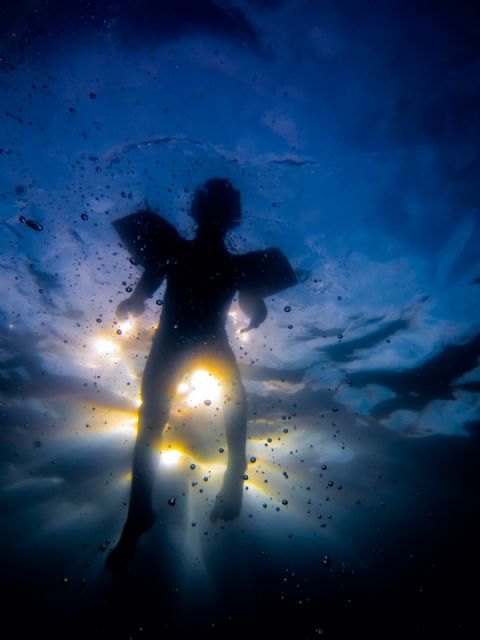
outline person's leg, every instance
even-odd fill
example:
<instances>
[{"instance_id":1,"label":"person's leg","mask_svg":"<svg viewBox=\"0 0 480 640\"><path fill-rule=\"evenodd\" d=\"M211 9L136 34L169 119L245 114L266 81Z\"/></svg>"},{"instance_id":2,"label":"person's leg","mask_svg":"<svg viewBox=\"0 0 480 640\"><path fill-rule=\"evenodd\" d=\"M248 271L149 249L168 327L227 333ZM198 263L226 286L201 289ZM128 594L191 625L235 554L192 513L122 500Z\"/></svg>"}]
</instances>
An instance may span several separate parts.
<instances>
[{"instance_id":1,"label":"person's leg","mask_svg":"<svg viewBox=\"0 0 480 640\"><path fill-rule=\"evenodd\" d=\"M152 349L145 368L142 385L142 404L139 410L138 428L133 457L131 489L128 516L128 520L135 522L140 526L145 525L152 521L153 514L152 507L152 495L156 469L158 460L155 451L155 446L159 440L169 416L171 401L175 392L175 358L166 351Z\"/></svg>"},{"instance_id":2,"label":"person's leg","mask_svg":"<svg viewBox=\"0 0 480 640\"><path fill-rule=\"evenodd\" d=\"M225 421L228 457L227 466L223 480L223 484L213 507L210 518L213 522L218 519L231 520L239 515L241 508L243 492L243 477L246 467L247 401L245 391L234 355L228 345L219 353L219 358L224 374L224 417Z\"/></svg>"},{"instance_id":3,"label":"person's leg","mask_svg":"<svg viewBox=\"0 0 480 640\"><path fill-rule=\"evenodd\" d=\"M145 367L142 384L142 404L140 408L136 440L133 455L132 476L128 514L119 542L108 557L107 563L111 569L124 568L132 556L139 538L146 531L152 527L155 521L155 515L152 505L152 496L158 460L155 449L168 419L172 399L175 393L178 372L181 367L181 356L165 346L157 339L154 343Z\"/></svg>"}]
</instances>

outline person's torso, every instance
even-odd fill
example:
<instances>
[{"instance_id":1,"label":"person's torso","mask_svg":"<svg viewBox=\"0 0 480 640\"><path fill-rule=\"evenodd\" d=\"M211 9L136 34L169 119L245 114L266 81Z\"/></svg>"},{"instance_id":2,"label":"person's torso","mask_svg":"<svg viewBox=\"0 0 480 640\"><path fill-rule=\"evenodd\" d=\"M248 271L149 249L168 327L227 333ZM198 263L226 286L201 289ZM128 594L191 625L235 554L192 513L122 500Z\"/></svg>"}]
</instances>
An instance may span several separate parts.
<instances>
[{"instance_id":1,"label":"person's torso","mask_svg":"<svg viewBox=\"0 0 480 640\"><path fill-rule=\"evenodd\" d=\"M167 286L164 301L161 323L163 330L182 339L214 339L224 337L228 310L238 286L238 279L234 257L222 246L214 246L191 241L184 241L176 253L167 263L166 268Z\"/></svg>"}]
</instances>

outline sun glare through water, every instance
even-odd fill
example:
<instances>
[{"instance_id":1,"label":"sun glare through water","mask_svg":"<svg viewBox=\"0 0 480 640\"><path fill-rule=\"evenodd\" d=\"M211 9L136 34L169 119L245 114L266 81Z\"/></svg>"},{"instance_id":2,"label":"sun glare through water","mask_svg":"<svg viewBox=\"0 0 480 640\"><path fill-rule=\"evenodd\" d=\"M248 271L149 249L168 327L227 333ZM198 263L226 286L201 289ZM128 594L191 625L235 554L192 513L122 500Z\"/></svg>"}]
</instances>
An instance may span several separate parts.
<instances>
[{"instance_id":1,"label":"sun glare through water","mask_svg":"<svg viewBox=\"0 0 480 640\"><path fill-rule=\"evenodd\" d=\"M179 461L182 455L180 451L171 449L173 450L162 451L160 455L160 464L167 466L172 466L176 465Z\"/></svg>"},{"instance_id":2,"label":"sun glare through water","mask_svg":"<svg viewBox=\"0 0 480 640\"><path fill-rule=\"evenodd\" d=\"M112 356L119 351L119 347L111 341L103 338L100 338L95 341L95 348L98 354L105 356Z\"/></svg>"},{"instance_id":3,"label":"sun glare through water","mask_svg":"<svg viewBox=\"0 0 480 640\"><path fill-rule=\"evenodd\" d=\"M217 402L220 397L220 383L214 376L204 369L197 369L188 378L178 385L177 392L183 395L187 394L185 401L190 407L194 407L203 403L208 406L212 403Z\"/></svg>"}]
</instances>

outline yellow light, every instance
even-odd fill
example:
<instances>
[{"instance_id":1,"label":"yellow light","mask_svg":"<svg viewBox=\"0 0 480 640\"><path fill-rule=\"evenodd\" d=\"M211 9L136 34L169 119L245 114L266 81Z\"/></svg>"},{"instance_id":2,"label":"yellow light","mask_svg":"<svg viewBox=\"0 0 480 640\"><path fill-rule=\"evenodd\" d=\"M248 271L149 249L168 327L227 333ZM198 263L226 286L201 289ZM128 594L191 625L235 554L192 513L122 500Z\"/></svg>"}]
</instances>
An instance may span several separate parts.
<instances>
[{"instance_id":1,"label":"yellow light","mask_svg":"<svg viewBox=\"0 0 480 640\"><path fill-rule=\"evenodd\" d=\"M162 451L160 455L160 463L166 466L173 466L177 464L181 457L181 452L174 450L169 450L164 452Z\"/></svg>"},{"instance_id":2,"label":"yellow light","mask_svg":"<svg viewBox=\"0 0 480 640\"><path fill-rule=\"evenodd\" d=\"M115 431L122 434L134 435L137 430L137 418L128 418L116 426Z\"/></svg>"},{"instance_id":3,"label":"yellow light","mask_svg":"<svg viewBox=\"0 0 480 640\"><path fill-rule=\"evenodd\" d=\"M207 371L203 369L195 370L191 377L191 386L192 390L186 400L187 404L193 407L203 403L208 404L218 401L220 394L220 385L217 379Z\"/></svg>"},{"instance_id":4,"label":"yellow light","mask_svg":"<svg viewBox=\"0 0 480 640\"><path fill-rule=\"evenodd\" d=\"M127 319L129 320L125 320L118 323L118 327L121 331L124 335L125 334L134 329L135 324L133 320L131 319Z\"/></svg>"},{"instance_id":5,"label":"yellow light","mask_svg":"<svg viewBox=\"0 0 480 640\"><path fill-rule=\"evenodd\" d=\"M189 389L189 385L187 383L183 382L179 384L177 388L177 392L183 394L187 393Z\"/></svg>"},{"instance_id":6,"label":"yellow light","mask_svg":"<svg viewBox=\"0 0 480 640\"><path fill-rule=\"evenodd\" d=\"M111 356L115 354L119 349L118 345L114 344L111 340L100 338L95 341L95 348L98 353L105 356Z\"/></svg>"}]
</instances>

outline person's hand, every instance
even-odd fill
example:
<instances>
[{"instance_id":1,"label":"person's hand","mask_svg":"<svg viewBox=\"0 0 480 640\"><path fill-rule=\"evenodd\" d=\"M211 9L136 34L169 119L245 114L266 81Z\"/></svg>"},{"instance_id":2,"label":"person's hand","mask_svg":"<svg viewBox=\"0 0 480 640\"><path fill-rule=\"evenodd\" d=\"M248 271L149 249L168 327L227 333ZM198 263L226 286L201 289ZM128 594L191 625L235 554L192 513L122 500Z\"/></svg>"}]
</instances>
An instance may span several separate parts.
<instances>
[{"instance_id":1,"label":"person's hand","mask_svg":"<svg viewBox=\"0 0 480 640\"><path fill-rule=\"evenodd\" d=\"M241 291L239 294L239 298L238 302L240 308L250 319L249 325L241 329L240 333L245 333L259 326L263 323L267 316L267 308L263 299L259 296Z\"/></svg>"},{"instance_id":2,"label":"person's hand","mask_svg":"<svg viewBox=\"0 0 480 640\"><path fill-rule=\"evenodd\" d=\"M127 298L118 305L116 311L116 315L119 320L124 320L128 319L128 315L131 314L135 316L141 315L145 310L145 305L143 301L139 301L132 298Z\"/></svg>"},{"instance_id":3,"label":"person's hand","mask_svg":"<svg viewBox=\"0 0 480 640\"><path fill-rule=\"evenodd\" d=\"M125 320L128 318L129 312L130 301L131 300L128 299L124 300L120 303L119 304L116 309L116 317L120 320Z\"/></svg>"},{"instance_id":4,"label":"person's hand","mask_svg":"<svg viewBox=\"0 0 480 640\"><path fill-rule=\"evenodd\" d=\"M295 269L294 272L299 283L304 283L309 278L311 274L311 270L299 269Z\"/></svg>"},{"instance_id":5,"label":"person's hand","mask_svg":"<svg viewBox=\"0 0 480 640\"><path fill-rule=\"evenodd\" d=\"M260 322L256 322L256 321L252 319L249 324L241 329L240 328L240 333L246 333L256 328L260 325Z\"/></svg>"}]
</instances>

